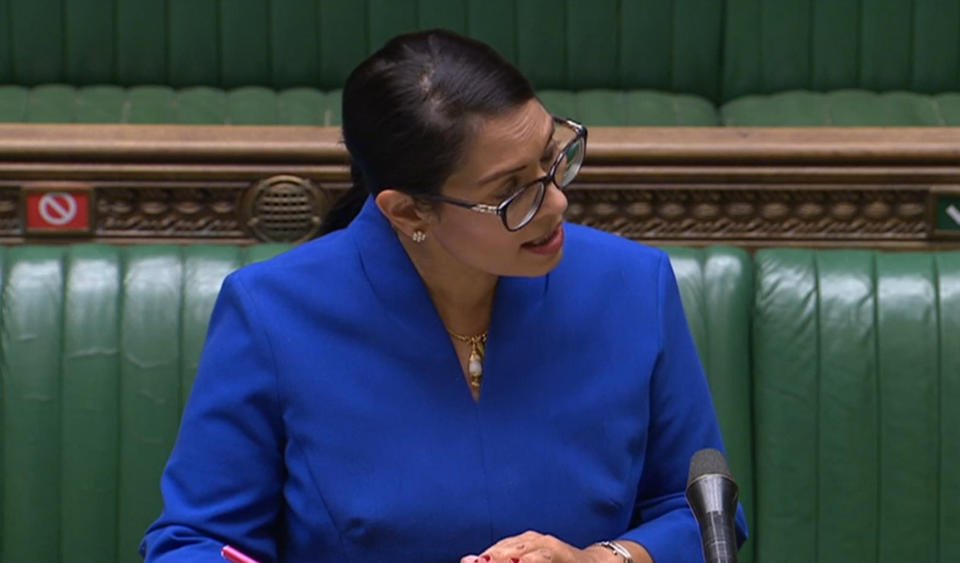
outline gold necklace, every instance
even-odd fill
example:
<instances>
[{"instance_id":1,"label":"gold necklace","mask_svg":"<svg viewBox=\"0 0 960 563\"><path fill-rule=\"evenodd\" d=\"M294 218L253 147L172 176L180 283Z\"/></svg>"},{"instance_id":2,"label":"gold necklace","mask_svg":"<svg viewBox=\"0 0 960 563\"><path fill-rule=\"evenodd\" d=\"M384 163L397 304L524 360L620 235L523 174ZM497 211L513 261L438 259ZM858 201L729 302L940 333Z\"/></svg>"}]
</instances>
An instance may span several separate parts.
<instances>
[{"instance_id":1,"label":"gold necklace","mask_svg":"<svg viewBox=\"0 0 960 563\"><path fill-rule=\"evenodd\" d=\"M448 330L448 333L455 339L461 342L467 343L471 346L471 350L468 361L469 385L474 392L479 392L482 383L483 369L482 364L485 352L485 346L487 339L487 330L480 334L472 336L466 336L458 334Z\"/></svg>"}]
</instances>

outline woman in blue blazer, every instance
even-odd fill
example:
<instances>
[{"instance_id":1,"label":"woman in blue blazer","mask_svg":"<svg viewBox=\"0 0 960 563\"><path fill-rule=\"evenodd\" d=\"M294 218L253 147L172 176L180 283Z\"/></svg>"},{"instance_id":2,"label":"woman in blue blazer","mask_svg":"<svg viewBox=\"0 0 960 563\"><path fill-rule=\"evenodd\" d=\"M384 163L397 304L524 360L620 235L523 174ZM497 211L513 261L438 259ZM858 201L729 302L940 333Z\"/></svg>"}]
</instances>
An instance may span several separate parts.
<instances>
[{"instance_id":1,"label":"woman in blue blazer","mask_svg":"<svg viewBox=\"0 0 960 563\"><path fill-rule=\"evenodd\" d=\"M327 218L325 235L273 259L241 269L226 279L215 308L197 377L162 484L165 511L147 532L140 550L150 562L215 562L226 543L261 561L322 562L536 562L573 563L702 561L697 526L683 498L687 465L696 449L723 446L708 390L687 326L672 271L664 252L561 220L567 204L562 191L580 171L588 135L583 125L547 114L526 79L487 46L448 32L434 31L396 37L350 75L343 94L343 135L352 159L356 184Z\"/></svg>"}]
</instances>

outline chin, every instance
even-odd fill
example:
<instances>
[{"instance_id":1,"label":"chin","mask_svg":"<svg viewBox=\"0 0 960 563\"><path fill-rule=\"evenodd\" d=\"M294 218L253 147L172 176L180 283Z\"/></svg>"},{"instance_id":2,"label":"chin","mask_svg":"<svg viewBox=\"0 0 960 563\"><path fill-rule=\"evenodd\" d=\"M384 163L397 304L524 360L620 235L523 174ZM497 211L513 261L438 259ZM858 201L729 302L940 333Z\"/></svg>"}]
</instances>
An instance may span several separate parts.
<instances>
[{"instance_id":1,"label":"chin","mask_svg":"<svg viewBox=\"0 0 960 563\"><path fill-rule=\"evenodd\" d=\"M514 274L509 274L524 277L539 277L547 274L553 270L560 262L563 256L563 250L562 248L549 257L537 256L524 256L522 264L519 272Z\"/></svg>"}]
</instances>

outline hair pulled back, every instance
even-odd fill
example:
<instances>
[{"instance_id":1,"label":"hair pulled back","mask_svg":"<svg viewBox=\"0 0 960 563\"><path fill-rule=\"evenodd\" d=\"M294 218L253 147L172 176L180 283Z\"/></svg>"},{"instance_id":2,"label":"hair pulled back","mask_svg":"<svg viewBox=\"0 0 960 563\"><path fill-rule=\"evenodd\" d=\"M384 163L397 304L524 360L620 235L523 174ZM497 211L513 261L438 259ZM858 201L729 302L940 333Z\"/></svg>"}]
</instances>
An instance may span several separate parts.
<instances>
[{"instance_id":1,"label":"hair pulled back","mask_svg":"<svg viewBox=\"0 0 960 563\"><path fill-rule=\"evenodd\" d=\"M430 30L395 37L359 65L347 78L342 97L342 121L343 139L351 158L352 188L339 198L324 220L322 234L346 227L359 212L368 195L389 187L414 195L438 192L460 159L476 118L494 116L515 108L536 97L531 84L517 69L486 44L445 30Z\"/></svg>"}]
</instances>

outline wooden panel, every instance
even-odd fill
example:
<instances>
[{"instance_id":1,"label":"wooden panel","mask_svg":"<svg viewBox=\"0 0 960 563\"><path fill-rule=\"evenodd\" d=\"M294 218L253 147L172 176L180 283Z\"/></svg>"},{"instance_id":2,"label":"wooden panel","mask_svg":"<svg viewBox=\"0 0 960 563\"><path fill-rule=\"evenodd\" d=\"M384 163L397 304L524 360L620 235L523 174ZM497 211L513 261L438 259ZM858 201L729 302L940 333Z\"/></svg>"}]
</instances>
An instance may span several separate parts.
<instances>
[{"instance_id":1,"label":"wooden panel","mask_svg":"<svg viewBox=\"0 0 960 563\"><path fill-rule=\"evenodd\" d=\"M960 238L932 228L935 194L960 194L960 128L711 128L595 127L590 130L588 159L580 176L568 191L569 219L653 243L827 246L855 246L901 248L958 248ZM94 228L83 240L114 242L172 241L253 242L271 231L271 221L292 219L265 214L272 198L288 198L307 237L336 196L350 184L346 156L336 127L123 125L52 125L0 124L0 243L24 242L21 189L36 182L75 181L90 187L94 198ZM57 242L81 239L48 235L43 241Z\"/></svg>"}]
</instances>

